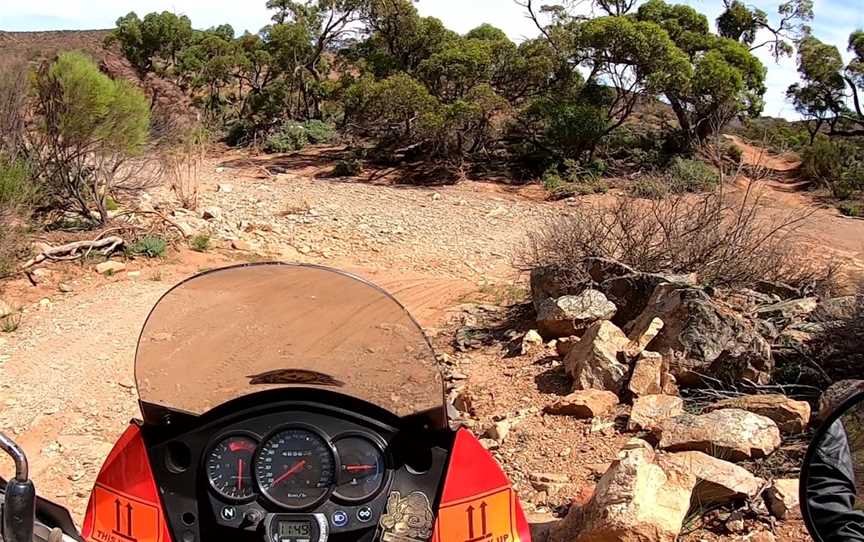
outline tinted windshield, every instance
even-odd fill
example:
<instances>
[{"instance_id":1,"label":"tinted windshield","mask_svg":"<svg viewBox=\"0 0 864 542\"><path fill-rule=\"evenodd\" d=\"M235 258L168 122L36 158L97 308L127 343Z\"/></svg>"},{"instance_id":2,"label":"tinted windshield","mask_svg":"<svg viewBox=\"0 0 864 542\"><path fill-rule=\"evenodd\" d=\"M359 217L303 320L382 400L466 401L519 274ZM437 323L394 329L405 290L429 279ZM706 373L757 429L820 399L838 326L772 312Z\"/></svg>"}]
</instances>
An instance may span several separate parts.
<instances>
[{"instance_id":1,"label":"tinted windshield","mask_svg":"<svg viewBox=\"0 0 864 542\"><path fill-rule=\"evenodd\" d=\"M228 268L199 275L175 287L162 298L148 317L141 335L136 356L136 380L141 401L197 416L236 398L274 388L295 387L327 389L372 403L402 417L443 410L443 385L434 354L419 326L396 300L382 290L358 278L333 270L311 266L263 264Z\"/></svg>"}]
</instances>

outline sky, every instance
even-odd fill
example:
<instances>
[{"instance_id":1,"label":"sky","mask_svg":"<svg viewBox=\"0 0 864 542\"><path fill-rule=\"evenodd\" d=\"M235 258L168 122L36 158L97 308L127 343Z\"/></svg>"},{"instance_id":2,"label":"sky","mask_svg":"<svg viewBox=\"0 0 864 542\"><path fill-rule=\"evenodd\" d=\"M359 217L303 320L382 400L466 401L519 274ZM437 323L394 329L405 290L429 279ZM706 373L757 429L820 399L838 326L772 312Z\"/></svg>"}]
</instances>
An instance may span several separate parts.
<instances>
[{"instance_id":1,"label":"sky","mask_svg":"<svg viewBox=\"0 0 864 542\"><path fill-rule=\"evenodd\" d=\"M152 11L168 10L189 16L196 28L205 28L228 22L239 32L246 30L254 32L268 23L270 16L264 6L265 0L0 0L0 30L19 31L44 30L101 29L112 28L117 18L133 10L142 16ZM536 36L537 31L532 22L526 18L522 8L510 0L421 0L417 5L422 15L439 17L451 29L463 33L485 22L501 28L515 41ZM864 28L864 13L859 0L815 0L814 34L821 40L836 45L848 60L846 49L848 36L855 29ZM794 59L784 59L778 65L765 49L756 52L768 69L765 115L795 118L795 111L785 99L785 90L798 79ZM690 5L704 13L713 21L723 9L722 0L676 0ZM783 0L749 0L754 4L776 18L777 5Z\"/></svg>"}]
</instances>

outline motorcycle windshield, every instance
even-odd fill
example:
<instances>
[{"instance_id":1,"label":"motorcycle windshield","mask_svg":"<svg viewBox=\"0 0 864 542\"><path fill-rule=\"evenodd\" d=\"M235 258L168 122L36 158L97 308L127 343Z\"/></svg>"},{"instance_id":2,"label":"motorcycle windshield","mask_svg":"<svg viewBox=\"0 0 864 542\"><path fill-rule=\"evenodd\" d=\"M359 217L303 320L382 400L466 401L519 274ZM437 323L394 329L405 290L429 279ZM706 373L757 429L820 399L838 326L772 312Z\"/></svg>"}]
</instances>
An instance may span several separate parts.
<instances>
[{"instance_id":1,"label":"motorcycle windshield","mask_svg":"<svg viewBox=\"0 0 864 542\"><path fill-rule=\"evenodd\" d=\"M418 415L441 421L445 417L443 381L433 352L423 332L404 307L386 292L359 278L331 269L306 265L262 264L227 268L198 275L172 288L154 307L143 328L136 353L135 376L141 402L197 416L231 400L270 389L298 387L329 390L371 403L401 417Z\"/></svg>"}]
</instances>

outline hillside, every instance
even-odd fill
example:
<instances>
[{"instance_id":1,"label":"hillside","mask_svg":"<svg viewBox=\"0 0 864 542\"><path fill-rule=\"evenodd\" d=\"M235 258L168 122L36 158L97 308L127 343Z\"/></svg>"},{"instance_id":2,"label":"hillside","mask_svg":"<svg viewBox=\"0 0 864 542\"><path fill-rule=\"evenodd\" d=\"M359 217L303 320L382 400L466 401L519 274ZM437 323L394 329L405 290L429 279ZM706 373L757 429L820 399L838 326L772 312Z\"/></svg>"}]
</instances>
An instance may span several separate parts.
<instances>
[{"instance_id":1,"label":"hillside","mask_svg":"<svg viewBox=\"0 0 864 542\"><path fill-rule=\"evenodd\" d=\"M27 61L35 64L53 58L61 51L83 51L95 59L101 70L111 77L130 80L143 89L149 98L160 106L167 107L176 112L187 112L191 107L190 100L176 85L169 81L151 74L142 79L116 47L106 48L103 44L111 30L60 31L10 32L0 30L0 56L4 62Z\"/></svg>"}]
</instances>

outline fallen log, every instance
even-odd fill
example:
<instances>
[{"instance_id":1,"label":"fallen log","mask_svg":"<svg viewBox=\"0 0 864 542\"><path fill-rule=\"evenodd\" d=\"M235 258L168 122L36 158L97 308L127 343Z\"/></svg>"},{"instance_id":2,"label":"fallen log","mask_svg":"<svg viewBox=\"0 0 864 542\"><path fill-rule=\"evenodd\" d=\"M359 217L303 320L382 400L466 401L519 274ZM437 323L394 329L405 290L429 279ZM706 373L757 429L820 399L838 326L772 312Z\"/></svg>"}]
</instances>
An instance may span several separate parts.
<instances>
[{"instance_id":1,"label":"fallen log","mask_svg":"<svg viewBox=\"0 0 864 542\"><path fill-rule=\"evenodd\" d=\"M45 249L39 254L30 259L21 266L20 270L24 271L47 260L60 261L75 260L86 256L94 252L104 256L108 256L124 245L124 240L116 236L111 236L100 239L85 241L79 241Z\"/></svg>"}]
</instances>

